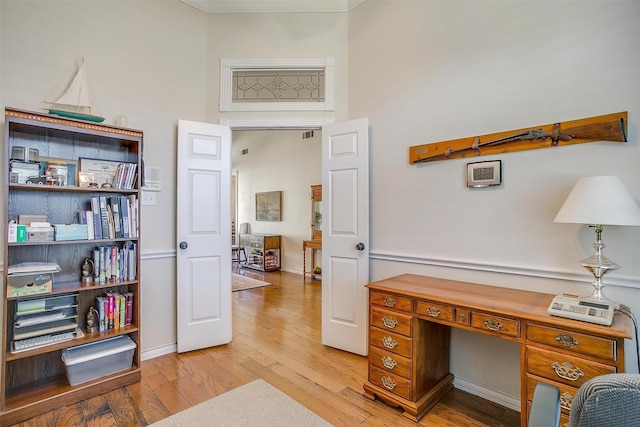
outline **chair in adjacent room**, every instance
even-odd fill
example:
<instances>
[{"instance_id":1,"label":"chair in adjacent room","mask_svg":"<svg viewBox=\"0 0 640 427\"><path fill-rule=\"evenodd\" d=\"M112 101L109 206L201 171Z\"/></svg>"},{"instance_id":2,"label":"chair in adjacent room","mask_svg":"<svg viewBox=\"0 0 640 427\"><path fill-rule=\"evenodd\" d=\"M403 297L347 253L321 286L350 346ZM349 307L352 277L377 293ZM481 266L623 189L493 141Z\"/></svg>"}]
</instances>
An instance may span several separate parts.
<instances>
[{"instance_id":1,"label":"chair in adjacent room","mask_svg":"<svg viewBox=\"0 0 640 427\"><path fill-rule=\"evenodd\" d=\"M572 400L569 427L600 427L605 426L628 427L640 425L640 374L626 373L617 373L598 376L588 381L581 386ZM558 427L558 418L560 407L559 391L556 387L539 382L536 386L529 416L528 427Z\"/></svg>"},{"instance_id":2,"label":"chair in adjacent room","mask_svg":"<svg viewBox=\"0 0 640 427\"><path fill-rule=\"evenodd\" d=\"M239 244L239 236L236 235L235 221L232 221L232 243L231 247L232 257L232 263L233 269L238 272L242 262L246 262L247 260L246 251L245 247Z\"/></svg>"}]
</instances>

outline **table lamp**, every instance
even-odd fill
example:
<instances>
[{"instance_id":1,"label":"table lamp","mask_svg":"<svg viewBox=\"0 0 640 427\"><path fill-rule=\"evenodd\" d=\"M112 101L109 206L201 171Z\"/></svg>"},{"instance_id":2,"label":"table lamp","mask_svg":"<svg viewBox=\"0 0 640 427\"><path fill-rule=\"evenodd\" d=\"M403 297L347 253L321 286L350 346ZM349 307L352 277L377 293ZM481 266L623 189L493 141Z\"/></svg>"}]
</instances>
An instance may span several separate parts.
<instances>
[{"instance_id":1,"label":"table lamp","mask_svg":"<svg viewBox=\"0 0 640 427\"><path fill-rule=\"evenodd\" d=\"M593 245L595 253L579 263L594 275L594 293L587 298L604 301L609 301L604 296L602 278L608 271L620 268L602 254L604 246L601 238L604 225L640 226L640 208L628 192L621 180L614 176L594 176L580 178L556 216L553 222L586 224L595 229L596 239Z\"/></svg>"}]
</instances>

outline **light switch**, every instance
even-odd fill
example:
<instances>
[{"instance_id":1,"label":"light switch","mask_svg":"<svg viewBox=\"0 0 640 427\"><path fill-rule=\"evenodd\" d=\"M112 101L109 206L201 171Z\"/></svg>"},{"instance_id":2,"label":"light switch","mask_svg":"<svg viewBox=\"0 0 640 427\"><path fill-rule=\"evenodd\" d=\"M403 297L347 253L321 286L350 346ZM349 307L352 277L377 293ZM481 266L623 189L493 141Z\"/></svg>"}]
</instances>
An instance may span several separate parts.
<instances>
[{"instance_id":1,"label":"light switch","mask_svg":"<svg viewBox=\"0 0 640 427\"><path fill-rule=\"evenodd\" d=\"M156 194L155 192L145 191L141 191L142 198L141 199L141 204L144 205L156 205Z\"/></svg>"}]
</instances>

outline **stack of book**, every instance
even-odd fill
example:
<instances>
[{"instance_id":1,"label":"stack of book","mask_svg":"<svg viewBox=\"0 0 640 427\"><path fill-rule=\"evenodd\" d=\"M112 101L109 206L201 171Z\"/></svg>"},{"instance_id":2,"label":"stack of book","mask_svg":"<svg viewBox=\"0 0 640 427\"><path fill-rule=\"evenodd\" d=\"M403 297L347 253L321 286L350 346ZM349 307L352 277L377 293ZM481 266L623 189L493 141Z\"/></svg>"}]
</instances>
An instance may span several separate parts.
<instances>
[{"instance_id":1,"label":"stack of book","mask_svg":"<svg viewBox=\"0 0 640 427\"><path fill-rule=\"evenodd\" d=\"M136 280L137 270L137 244L131 241L126 241L122 247L116 245L106 246L99 246L91 252L94 266L93 278L95 282L118 282L132 280Z\"/></svg>"},{"instance_id":2,"label":"stack of book","mask_svg":"<svg viewBox=\"0 0 640 427\"><path fill-rule=\"evenodd\" d=\"M138 201L135 195L116 195L112 196L92 196L91 201L90 209L78 212L78 222L81 224L87 224L89 240L100 239L114 239L121 238L128 239L137 238L139 234L138 217Z\"/></svg>"},{"instance_id":3,"label":"stack of book","mask_svg":"<svg viewBox=\"0 0 640 427\"><path fill-rule=\"evenodd\" d=\"M99 331L104 332L112 330L118 330L124 328L132 324L133 304L133 293L129 292L123 294L116 292L107 292L105 295L96 297L99 326Z\"/></svg>"},{"instance_id":4,"label":"stack of book","mask_svg":"<svg viewBox=\"0 0 640 427\"><path fill-rule=\"evenodd\" d=\"M113 187L117 189L133 189L135 185L136 181L136 174L137 164L131 163L120 163L117 167L116 172L115 179L114 177Z\"/></svg>"}]
</instances>

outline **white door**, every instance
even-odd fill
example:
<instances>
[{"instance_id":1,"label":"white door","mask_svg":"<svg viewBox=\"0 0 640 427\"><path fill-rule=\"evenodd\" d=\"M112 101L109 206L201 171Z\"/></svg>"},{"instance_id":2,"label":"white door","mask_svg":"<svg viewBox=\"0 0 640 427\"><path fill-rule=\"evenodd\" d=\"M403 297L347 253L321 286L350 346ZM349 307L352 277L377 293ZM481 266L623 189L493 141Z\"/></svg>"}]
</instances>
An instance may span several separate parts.
<instances>
[{"instance_id":1,"label":"white door","mask_svg":"<svg viewBox=\"0 0 640 427\"><path fill-rule=\"evenodd\" d=\"M323 126L322 131L323 237L322 266L322 344L366 356L368 349L367 321L368 311L368 290L365 286L369 279L369 188L368 153L368 119L360 119Z\"/></svg>"},{"instance_id":2,"label":"white door","mask_svg":"<svg viewBox=\"0 0 640 427\"><path fill-rule=\"evenodd\" d=\"M177 274L177 345L178 353L227 343L231 341L231 240L230 194L231 180L231 132L229 127L182 120L178 123L177 166Z\"/></svg>"}]
</instances>

